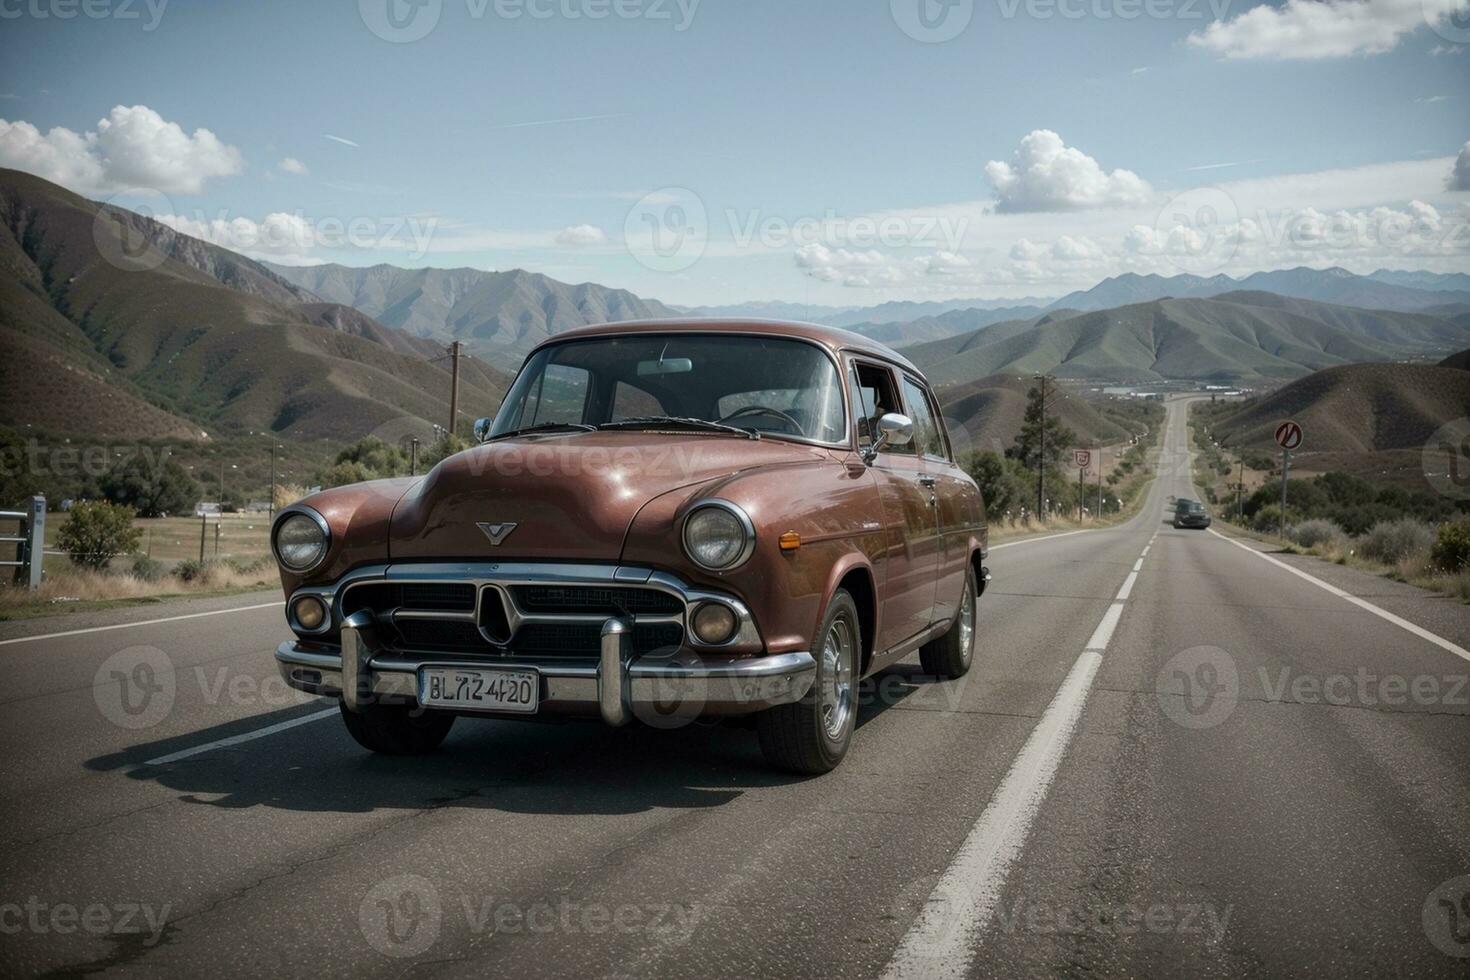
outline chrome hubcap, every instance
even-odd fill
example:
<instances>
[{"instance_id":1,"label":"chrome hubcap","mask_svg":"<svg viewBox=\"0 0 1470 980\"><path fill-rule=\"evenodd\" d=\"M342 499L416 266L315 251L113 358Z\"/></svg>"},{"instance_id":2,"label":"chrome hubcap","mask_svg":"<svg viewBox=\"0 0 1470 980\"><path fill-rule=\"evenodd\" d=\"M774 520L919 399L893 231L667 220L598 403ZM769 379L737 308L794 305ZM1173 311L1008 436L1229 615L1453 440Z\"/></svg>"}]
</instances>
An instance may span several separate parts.
<instances>
[{"instance_id":1,"label":"chrome hubcap","mask_svg":"<svg viewBox=\"0 0 1470 980\"><path fill-rule=\"evenodd\" d=\"M853 630L845 619L839 618L832 625L825 636L822 653L821 720L826 736L833 741L841 740L853 710Z\"/></svg>"},{"instance_id":2,"label":"chrome hubcap","mask_svg":"<svg viewBox=\"0 0 1470 980\"><path fill-rule=\"evenodd\" d=\"M963 659L967 664L972 657L974 634L975 602L974 592L967 583L965 588L959 615L959 637Z\"/></svg>"}]
</instances>

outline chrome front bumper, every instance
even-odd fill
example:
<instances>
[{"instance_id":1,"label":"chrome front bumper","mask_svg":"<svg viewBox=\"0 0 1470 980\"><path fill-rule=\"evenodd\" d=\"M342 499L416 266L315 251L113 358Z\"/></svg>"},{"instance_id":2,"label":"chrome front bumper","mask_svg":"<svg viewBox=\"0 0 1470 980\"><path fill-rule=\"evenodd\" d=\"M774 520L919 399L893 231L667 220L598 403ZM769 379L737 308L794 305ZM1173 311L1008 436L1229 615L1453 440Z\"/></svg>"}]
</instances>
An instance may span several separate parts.
<instances>
[{"instance_id":1,"label":"chrome front bumper","mask_svg":"<svg viewBox=\"0 0 1470 980\"><path fill-rule=\"evenodd\" d=\"M613 618L604 624L599 662L596 667L518 660L510 664L456 656L407 655L373 650L370 640L370 618L351 617L342 624L340 651L294 641L280 644L275 657L285 683L306 693L342 697L350 711L378 701L418 704L420 669L431 666L500 667L535 671L540 677L540 711L550 714L598 715L609 725L623 725L635 717L652 723L710 715L743 714L802 699L815 682L817 664L808 651L734 659L708 659L684 650L672 657L630 656L628 623Z\"/></svg>"}]
</instances>

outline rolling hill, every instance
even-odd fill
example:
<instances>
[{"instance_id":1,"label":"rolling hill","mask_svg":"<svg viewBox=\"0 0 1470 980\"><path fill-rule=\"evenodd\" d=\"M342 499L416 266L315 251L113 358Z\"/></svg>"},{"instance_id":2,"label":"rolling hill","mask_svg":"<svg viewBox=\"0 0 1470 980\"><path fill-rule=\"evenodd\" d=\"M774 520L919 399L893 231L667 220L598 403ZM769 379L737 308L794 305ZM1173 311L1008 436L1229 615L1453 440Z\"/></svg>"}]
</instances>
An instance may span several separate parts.
<instances>
[{"instance_id":1,"label":"rolling hill","mask_svg":"<svg viewBox=\"0 0 1470 980\"><path fill-rule=\"evenodd\" d=\"M321 299L351 307L380 322L413 336L441 342L464 340L470 352L512 370L528 350L548 336L570 328L593 323L678 316L676 311L656 301L643 299L630 292L590 283L571 285L540 274L520 270L489 272L473 269L408 269L387 265L358 268L331 264L306 267L269 266L273 273Z\"/></svg>"},{"instance_id":2,"label":"rolling hill","mask_svg":"<svg viewBox=\"0 0 1470 980\"><path fill-rule=\"evenodd\" d=\"M1336 367L1313 373L1250 403L1214 423L1212 435L1231 446L1274 449L1273 433L1280 420L1290 418L1301 423L1307 436L1302 453L1371 453L1392 450L1421 450L1431 435L1447 422L1470 412L1470 371L1432 365L1369 363Z\"/></svg>"},{"instance_id":3,"label":"rolling hill","mask_svg":"<svg viewBox=\"0 0 1470 980\"><path fill-rule=\"evenodd\" d=\"M1030 374L1045 371L1062 377L1119 383L1149 383L1164 380L1263 383L1290 380L1320 369L1353 362L1440 358L1464 345L1465 329L1449 320L1433 316L1357 310L1264 294L1239 292L1212 299L1169 299L1129 305L1114 309L1081 313L1060 310L1045 317L995 324L969 334L907 348L906 353L940 385L959 383L999 373Z\"/></svg>"},{"instance_id":4,"label":"rolling hill","mask_svg":"<svg viewBox=\"0 0 1470 980\"><path fill-rule=\"evenodd\" d=\"M960 457L969 450L991 450L1002 453L1012 445L1022 426L1031 379L1012 375L995 375L963 384L953 385L940 391L941 407ZM1129 432L1101 412L1095 404L1062 388L1048 398L1049 409L1076 434L1082 445L1113 445L1128 438Z\"/></svg>"},{"instance_id":5,"label":"rolling hill","mask_svg":"<svg viewBox=\"0 0 1470 980\"><path fill-rule=\"evenodd\" d=\"M412 341L353 311L326 304L259 264L135 214L86 200L42 179L16 171L0 170L0 342L8 353L7 375L28 398L7 397L2 421L49 431L139 437L141 433L186 437L268 430L292 438L355 439L390 420L408 417L437 421L448 417L448 372L426 359L437 347ZM461 404L466 413L494 411L509 379L487 364L463 362Z\"/></svg>"}]
</instances>

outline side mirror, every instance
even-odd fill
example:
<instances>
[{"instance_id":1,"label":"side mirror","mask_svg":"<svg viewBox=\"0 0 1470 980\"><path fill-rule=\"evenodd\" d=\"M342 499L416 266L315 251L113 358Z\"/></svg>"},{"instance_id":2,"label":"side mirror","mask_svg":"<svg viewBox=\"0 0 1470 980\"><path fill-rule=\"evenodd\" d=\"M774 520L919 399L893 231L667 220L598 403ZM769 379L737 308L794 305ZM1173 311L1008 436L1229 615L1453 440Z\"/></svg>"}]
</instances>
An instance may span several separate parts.
<instances>
[{"instance_id":1,"label":"side mirror","mask_svg":"<svg viewBox=\"0 0 1470 980\"><path fill-rule=\"evenodd\" d=\"M864 453L864 460L871 464L879 452L892 446L901 446L911 444L914 433L914 422L906 416L895 413L887 413L880 417L877 423L878 435L872 444Z\"/></svg>"},{"instance_id":2,"label":"side mirror","mask_svg":"<svg viewBox=\"0 0 1470 980\"><path fill-rule=\"evenodd\" d=\"M473 428L473 434L477 443L483 443L489 436L494 423L494 418L480 418L475 421Z\"/></svg>"}]
</instances>

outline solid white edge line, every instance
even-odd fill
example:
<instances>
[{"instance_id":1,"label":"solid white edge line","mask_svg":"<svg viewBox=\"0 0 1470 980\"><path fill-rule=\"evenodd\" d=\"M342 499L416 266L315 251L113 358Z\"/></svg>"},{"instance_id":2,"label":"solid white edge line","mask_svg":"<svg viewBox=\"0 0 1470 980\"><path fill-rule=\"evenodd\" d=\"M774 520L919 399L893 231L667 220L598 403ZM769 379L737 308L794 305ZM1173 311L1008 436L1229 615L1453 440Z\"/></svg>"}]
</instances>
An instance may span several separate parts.
<instances>
[{"instance_id":1,"label":"solid white edge line","mask_svg":"<svg viewBox=\"0 0 1470 980\"><path fill-rule=\"evenodd\" d=\"M1275 558L1210 528L1210 533L1223 540L1379 617L1463 659L1470 661L1470 651L1417 625Z\"/></svg>"},{"instance_id":2,"label":"solid white edge line","mask_svg":"<svg viewBox=\"0 0 1470 980\"><path fill-rule=\"evenodd\" d=\"M128 623L122 623L90 628L41 634L0 640L0 646L67 637L121 629L132 628L193 619L284 606L284 601L274 602L195 613Z\"/></svg>"},{"instance_id":3,"label":"solid white edge line","mask_svg":"<svg viewBox=\"0 0 1470 980\"><path fill-rule=\"evenodd\" d=\"M1119 600L1112 603L1089 640L1084 649L1088 651L1100 652L1105 650L1118 623L1124 607L1124 602Z\"/></svg>"},{"instance_id":4,"label":"solid white edge line","mask_svg":"<svg viewBox=\"0 0 1470 980\"><path fill-rule=\"evenodd\" d=\"M251 741L340 714L338 707L333 707L316 713L276 724L264 728L214 741L146 761L144 765L155 766L168 764L220 748L233 746Z\"/></svg>"},{"instance_id":5,"label":"solid white edge line","mask_svg":"<svg viewBox=\"0 0 1470 980\"><path fill-rule=\"evenodd\" d=\"M1084 533L1091 533L1105 529L1101 528L1087 528L1077 530L1008 542L992 546L989 550L994 551L1018 545L1035 543Z\"/></svg>"}]
</instances>

